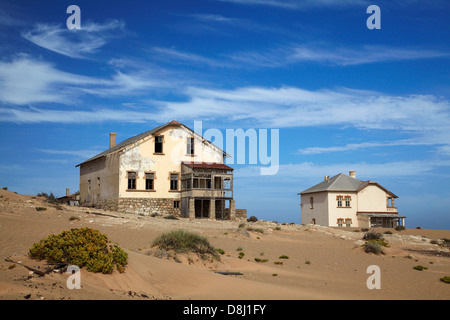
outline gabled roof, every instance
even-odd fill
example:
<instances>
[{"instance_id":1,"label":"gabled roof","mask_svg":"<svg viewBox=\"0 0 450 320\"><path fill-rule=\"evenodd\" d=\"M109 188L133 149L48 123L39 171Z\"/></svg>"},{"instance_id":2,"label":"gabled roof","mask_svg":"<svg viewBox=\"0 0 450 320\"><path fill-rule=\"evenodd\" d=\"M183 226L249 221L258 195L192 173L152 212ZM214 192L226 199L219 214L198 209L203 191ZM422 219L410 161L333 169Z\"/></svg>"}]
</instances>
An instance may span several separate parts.
<instances>
[{"instance_id":1,"label":"gabled roof","mask_svg":"<svg viewBox=\"0 0 450 320\"><path fill-rule=\"evenodd\" d=\"M181 163L192 168L214 169L228 170L233 171L234 169L224 164L218 163L214 163L200 162L202 163L194 162L183 162Z\"/></svg>"},{"instance_id":2,"label":"gabled roof","mask_svg":"<svg viewBox=\"0 0 450 320\"><path fill-rule=\"evenodd\" d=\"M395 198L399 198L397 196L377 183L372 181L362 181L356 178L341 173L337 175L314 186L299 193L300 195L318 192L329 191L355 192L358 192L363 189L369 185L375 185L379 187L391 195Z\"/></svg>"},{"instance_id":3,"label":"gabled roof","mask_svg":"<svg viewBox=\"0 0 450 320\"><path fill-rule=\"evenodd\" d=\"M169 126L181 126L192 132L193 134L198 135L191 129L177 121L173 120L173 121L157 127L153 129L137 135L128 139L105 151L81 163L75 166L77 167L89 162L103 157L107 155L120 150L129 145L147 137L147 136L154 135L163 129ZM228 155L222 150L209 141L201 137L205 141L212 145L218 149L223 152L224 155Z\"/></svg>"}]
</instances>

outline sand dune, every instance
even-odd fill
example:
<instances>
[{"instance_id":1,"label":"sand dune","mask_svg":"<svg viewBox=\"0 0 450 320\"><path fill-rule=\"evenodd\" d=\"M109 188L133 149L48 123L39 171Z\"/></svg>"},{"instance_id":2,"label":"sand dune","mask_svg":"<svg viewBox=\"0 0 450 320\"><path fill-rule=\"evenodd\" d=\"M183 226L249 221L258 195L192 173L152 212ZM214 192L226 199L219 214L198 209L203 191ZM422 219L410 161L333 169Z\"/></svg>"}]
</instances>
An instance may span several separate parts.
<instances>
[{"instance_id":1,"label":"sand dune","mask_svg":"<svg viewBox=\"0 0 450 320\"><path fill-rule=\"evenodd\" d=\"M0 299L96 299L249 300L355 299L435 299L446 300L450 298L450 286L438 280L444 276L450 276L450 249L430 242L434 239L450 238L450 230L407 230L384 236L390 245L385 255L366 254L360 246L363 233L350 230L313 226L283 225L272 222L259 221L248 225L264 231L244 231L239 226L240 222L179 219L175 220L121 214L89 208L63 206L59 209L40 198L21 195L0 189ZM41 278L20 265L11 268L12 263L4 261L5 256L30 266L45 268L45 261L38 262L27 257L28 250L34 243L47 236L69 229L86 226L100 230L129 253L129 263L124 273L115 272L111 275L93 274L81 269L81 289L68 290L66 284L69 275L53 272ZM193 256L191 262L179 255L180 262L152 255L151 243L161 233L176 229L190 230L206 236L212 245L225 251L220 262L205 262ZM366 271L369 265L378 265L381 271L381 290L368 290L366 283L369 276ZM243 275L221 275L216 271L239 272ZM417 265L427 266L428 270L420 271L412 269ZM47 207L46 211L37 211L35 207ZM239 252L244 252L244 258L238 259ZM267 262L256 262L255 258L263 259ZM281 259L282 254L289 258Z\"/></svg>"}]
</instances>

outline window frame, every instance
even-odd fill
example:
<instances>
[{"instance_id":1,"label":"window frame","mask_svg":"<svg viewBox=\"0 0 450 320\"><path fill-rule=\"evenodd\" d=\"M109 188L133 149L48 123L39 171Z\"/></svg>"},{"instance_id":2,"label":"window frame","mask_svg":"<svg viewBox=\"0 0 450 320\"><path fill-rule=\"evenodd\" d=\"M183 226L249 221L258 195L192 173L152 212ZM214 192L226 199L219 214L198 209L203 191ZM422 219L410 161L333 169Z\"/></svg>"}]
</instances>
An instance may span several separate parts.
<instances>
[{"instance_id":1,"label":"window frame","mask_svg":"<svg viewBox=\"0 0 450 320\"><path fill-rule=\"evenodd\" d=\"M133 171L127 171L127 190L137 190L137 172ZM134 174L134 177L130 176L133 174Z\"/></svg>"},{"instance_id":2,"label":"window frame","mask_svg":"<svg viewBox=\"0 0 450 320\"><path fill-rule=\"evenodd\" d=\"M336 199L337 203L337 207L340 208L342 208L343 200L344 199L343 196L337 196Z\"/></svg>"},{"instance_id":3,"label":"window frame","mask_svg":"<svg viewBox=\"0 0 450 320\"><path fill-rule=\"evenodd\" d=\"M194 156L195 154L195 138L191 136L186 138L186 154L190 156Z\"/></svg>"},{"instance_id":4,"label":"window frame","mask_svg":"<svg viewBox=\"0 0 450 320\"><path fill-rule=\"evenodd\" d=\"M168 175L169 183L169 192L179 192L180 182L179 184L180 178L180 173L178 172L169 172L169 177ZM174 181L176 181L176 189L174 189L172 183ZM172 176L175 176L176 174L177 178L178 179L172 179Z\"/></svg>"},{"instance_id":5,"label":"window frame","mask_svg":"<svg viewBox=\"0 0 450 320\"><path fill-rule=\"evenodd\" d=\"M159 135L154 137L154 154L160 155L164 154L164 135ZM157 151L157 145L159 145L160 143L160 151ZM161 141L157 141L160 137Z\"/></svg>"},{"instance_id":6,"label":"window frame","mask_svg":"<svg viewBox=\"0 0 450 320\"><path fill-rule=\"evenodd\" d=\"M145 190L148 191L155 191L155 185L156 173L154 172L145 172ZM152 181L152 188L148 188L148 180ZM152 179L148 179L148 176L146 175L151 175L149 174L153 175L153 177Z\"/></svg>"}]
</instances>

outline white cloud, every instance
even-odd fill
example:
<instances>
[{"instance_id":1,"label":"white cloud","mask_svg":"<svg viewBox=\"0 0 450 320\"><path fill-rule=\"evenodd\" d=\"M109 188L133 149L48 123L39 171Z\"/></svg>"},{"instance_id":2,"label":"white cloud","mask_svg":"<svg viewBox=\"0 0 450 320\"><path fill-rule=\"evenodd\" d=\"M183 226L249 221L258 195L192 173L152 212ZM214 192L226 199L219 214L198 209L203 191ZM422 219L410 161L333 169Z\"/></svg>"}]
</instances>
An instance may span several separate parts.
<instances>
[{"instance_id":1,"label":"white cloud","mask_svg":"<svg viewBox=\"0 0 450 320\"><path fill-rule=\"evenodd\" d=\"M85 86L102 83L102 80L69 73L58 70L52 64L27 58L28 57L19 57L10 62L0 62L0 101L13 104L25 104L35 102L53 102L57 103L70 104L70 90L68 86L76 87Z\"/></svg>"},{"instance_id":2,"label":"white cloud","mask_svg":"<svg viewBox=\"0 0 450 320\"><path fill-rule=\"evenodd\" d=\"M182 51L170 48L155 47L151 49L151 50L159 60L172 61L180 61L203 66L205 65L215 67L233 67L233 65L223 60L220 60Z\"/></svg>"},{"instance_id":3,"label":"white cloud","mask_svg":"<svg viewBox=\"0 0 450 320\"><path fill-rule=\"evenodd\" d=\"M174 86L175 81L165 80L150 71L136 71L132 73L115 72L111 77L107 78L90 77L62 71L56 68L53 64L43 61L35 60L25 56L21 56L9 62L0 62L0 101L7 104L26 105L32 103L42 103L46 102L63 104L68 105L74 104L80 99L82 95L90 94L99 96L147 94L150 89Z\"/></svg>"},{"instance_id":4,"label":"white cloud","mask_svg":"<svg viewBox=\"0 0 450 320\"><path fill-rule=\"evenodd\" d=\"M303 62L312 62L330 65L346 66L385 62L422 59L435 58L446 58L450 57L450 53L437 50L414 48L400 48L385 46L371 46L367 45L359 47L341 47L329 43L319 45L313 44L293 45L276 48L264 51L256 51L238 52L228 56L232 61L243 63L259 67L280 67Z\"/></svg>"},{"instance_id":5,"label":"white cloud","mask_svg":"<svg viewBox=\"0 0 450 320\"><path fill-rule=\"evenodd\" d=\"M293 180L304 179L311 179L315 180L323 178L326 175L333 176L341 173L348 174L350 170L355 170L357 177L362 180L371 180L380 178L399 177L405 177L416 176L424 174L428 174L440 167L450 167L449 161L409 160L404 161L397 161L385 163L368 163L364 162L352 163L344 163L322 164L310 162L304 162L296 164L283 164L279 166L278 174L273 177L281 178ZM260 166L250 166L235 170L235 178L242 178L260 176Z\"/></svg>"},{"instance_id":6,"label":"white cloud","mask_svg":"<svg viewBox=\"0 0 450 320\"><path fill-rule=\"evenodd\" d=\"M108 40L114 37L120 36L124 33L125 23L116 19L103 24L89 23L83 23L80 29L74 29L70 30L65 27L61 27L57 25L41 24L35 25L33 29L22 33L23 37L33 43L41 47L72 58L87 58L88 55L96 53L101 47L105 45Z\"/></svg>"},{"instance_id":7,"label":"white cloud","mask_svg":"<svg viewBox=\"0 0 450 320\"><path fill-rule=\"evenodd\" d=\"M342 0L338 1L334 0L220 0L218 1L229 2L245 5L258 5L276 7L287 9L303 9L317 7L342 7L360 5L364 5L368 2L364 0Z\"/></svg>"}]
</instances>

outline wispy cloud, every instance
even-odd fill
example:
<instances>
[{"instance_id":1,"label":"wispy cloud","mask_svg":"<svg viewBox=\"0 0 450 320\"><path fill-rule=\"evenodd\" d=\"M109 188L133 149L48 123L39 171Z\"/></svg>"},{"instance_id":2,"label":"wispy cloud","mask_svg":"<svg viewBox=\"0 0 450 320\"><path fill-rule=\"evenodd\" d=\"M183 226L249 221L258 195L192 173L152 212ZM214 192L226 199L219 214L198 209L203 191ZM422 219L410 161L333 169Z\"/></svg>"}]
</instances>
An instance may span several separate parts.
<instances>
[{"instance_id":1,"label":"wispy cloud","mask_svg":"<svg viewBox=\"0 0 450 320\"><path fill-rule=\"evenodd\" d=\"M276 178L285 178L283 181L287 179L294 180L301 178L304 179L317 179L326 175L334 176L339 173L343 173L348 174L349 170L356 170L358 179L365 180L373 179L373 177L381 178L404 177L418 176L424 174L432 174L434 170L443 167L449 167L450 163L447 161L412 160L407 160L403 161L396 161L384 163L350 162L342 163L324 164L309 162L303 162L296 164L283 164L279 166L279 170ZM235 170L235 176L240 178L260 176L260 168L257 166L250 166Z\"/></svg>"},{"instance_id":2,"label":"wispy cloud","mask_svg":"<svg viewBox=\"0 0 450 320\"><path fill-rule=\"evenodd\" d=\"M342 47L336 46L332 44L321 45L307 44L305 45L293 45L267 50L240 52L234 53L228 57L233 61L261 67L280 67L305 62L312 62L330 65L346 66L385 62L434 58L446 58L450 57L450 53L437 50L428 50L417 48L400 48L384 46L371 46L367 45L356 48Z\"/></svg>"},{"instance_id":3,"label":"wispy cloud","mask_svg":"<svg viewBox=\"0 0 450 320\"><path fill-rule=\"evenodd\" d=\"M103 24L93 23L83 23L81 29L77 29L69 30L68 28L57 25L43 24L36 24L33 29L22 33L23 37L33 43L41 47L69 57L83 59L95 53L112 38L123 35L125 27L125 22L118 20L113 20Z\"/></svg>"},{"instance_id":4,"label":"wispy cloud","mask_svg":"<svg viewBox=\"0 0 450 320\"><path fill-rule=\"evenodd\" d=\"M116 71L110 77L100 78L80 75L59 70L54 64L44 61L33 59L26 56L20 56L9 62L0 62L0 102L18 105L26 105L32 103L41 103L45 102L69 105L74 104L84 95L88 94L92 95L103 96L135 95L141 93L147 93L151 89L171 86L175 82L162 79L149 71L135 71L131 73L127 73Z\"/></svg>"},{"instance_id":5,"label":"wispy cloud","mask_svg":"<svg viewBox=\"0 0 450 320\"><path fill-rule=\"evenodd\" d=\"M298 153L304 155L310 155L327 153L340 152L353 151L363 149L384 147L404 146L433 145L439 143L438 141L427 141L420 139L408 139L389 141L371 142L367 142L347 144L342 146L320 147L311 147L298 150Z\"/></svg>"},{"instance_id":6,"label":"wispy cloud","mask_svg":"<svg viewBox=\"0 0 450 320\"><path fill-rule=\"evenodd\" d=\"M334 0L218 0L224 2L230 2L243 5L258 5L275 7L287 9L303 9L321 7L342 7L364 5L368 3L367 1L363 0L342 0L338 1Z\"/></svg>"},{"instance_id":7,"label":"wispy cloud","mask_svg":"<svg viewBox=\"0 0 450 320\"><path fill-rule=\"evenodd\" d=\"M170 48L154 47L150 50L158 60L181 62L187 63L204 66L217 67L232 67L232 64L225 61L221 59L216 59L207 57Z\"/></svg>"}]
</instances>

